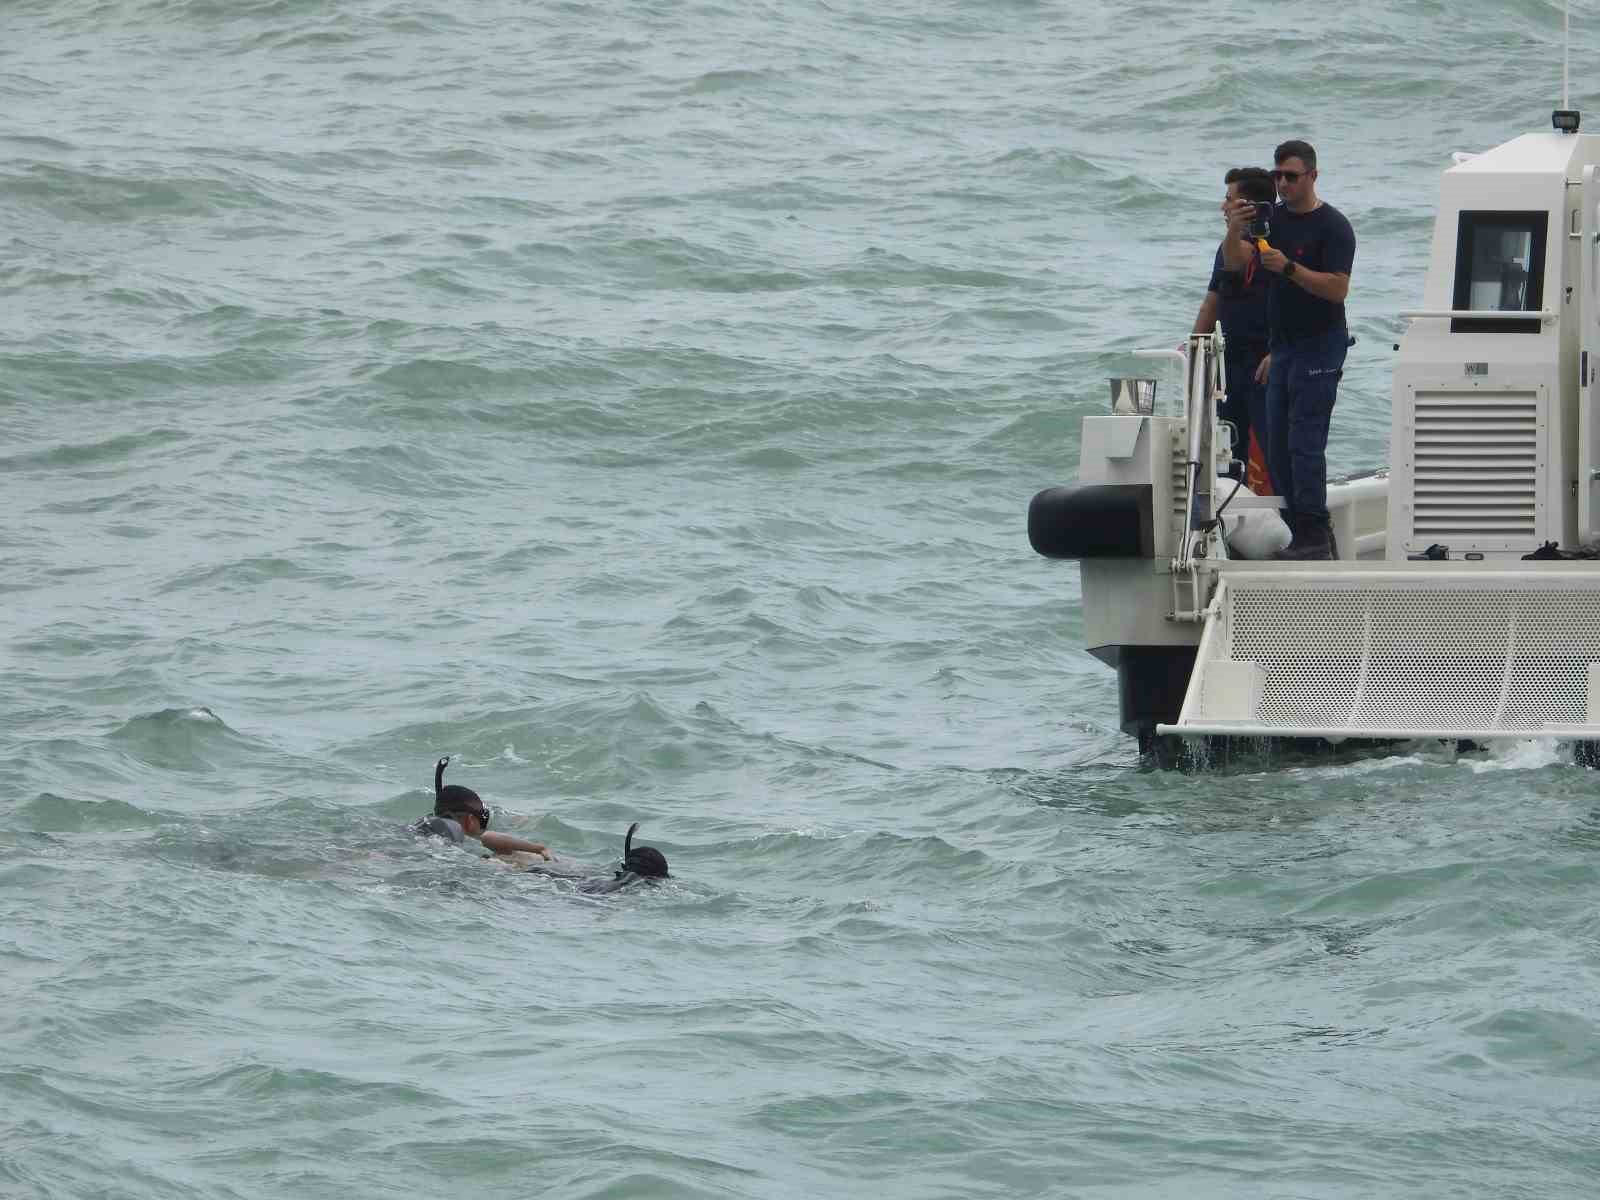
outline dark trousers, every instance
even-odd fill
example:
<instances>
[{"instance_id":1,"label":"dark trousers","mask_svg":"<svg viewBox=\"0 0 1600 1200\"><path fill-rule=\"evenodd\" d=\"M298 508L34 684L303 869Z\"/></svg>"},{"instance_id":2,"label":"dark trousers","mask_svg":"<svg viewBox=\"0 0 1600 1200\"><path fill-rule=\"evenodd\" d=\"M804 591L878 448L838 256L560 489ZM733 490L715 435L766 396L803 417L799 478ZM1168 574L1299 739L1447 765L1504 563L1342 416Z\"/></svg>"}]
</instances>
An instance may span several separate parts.
<instances>
[{"instance_id":1,"label":"dark trousers","mask_svg":"<svg viewBox=\"0 0 1600 1200\"><path fill-rule=\"evenodd\" d=\"M1326 524L1328 520L1326 485L1326 449L1331 414L1348 347L1348 332L1342 327L1293 341L1274 341L1266 394L1267 460L1275 491L1284 498L1291 516Z\"/></svg>"},{"instance_id":2,"label":"dark trousers","mask_svg":"<svg viewBox=\"0 0 1600 1200\"><path fill-rule=\"evenodd\" d=\"M1219 408L1219 418L1232 424L1237 432L1233 453L1236 460L1249 464L1249 440L1252 429L1266 454L1266 423L1265 419L1266 385L1255 381L1255 370L1267 352L1265 343L1229 342L1225 349L1224 366L1226 398Z\"/></svg>"}]
</instances>

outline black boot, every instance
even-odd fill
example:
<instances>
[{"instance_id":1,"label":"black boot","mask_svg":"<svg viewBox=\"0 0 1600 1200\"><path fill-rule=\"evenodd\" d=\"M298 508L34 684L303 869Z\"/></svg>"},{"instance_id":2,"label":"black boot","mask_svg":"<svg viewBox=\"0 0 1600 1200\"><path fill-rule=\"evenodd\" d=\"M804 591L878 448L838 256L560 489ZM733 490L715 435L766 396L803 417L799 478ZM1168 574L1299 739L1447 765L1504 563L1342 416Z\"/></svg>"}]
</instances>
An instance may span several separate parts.
<instances>
[{"instance_id":1,"label":"black boot","mask_svg":"<svg viewBox=\"0 0 1600 1200\"><path fill-rule=\"evenodd\" d=\"M1335 558L1331 527L1326 519L1295 514L1293 538L1289 546L1273 555L1273 559L1288 561L1306 561L1329 560Z\"/></svg>"}]
</instances>

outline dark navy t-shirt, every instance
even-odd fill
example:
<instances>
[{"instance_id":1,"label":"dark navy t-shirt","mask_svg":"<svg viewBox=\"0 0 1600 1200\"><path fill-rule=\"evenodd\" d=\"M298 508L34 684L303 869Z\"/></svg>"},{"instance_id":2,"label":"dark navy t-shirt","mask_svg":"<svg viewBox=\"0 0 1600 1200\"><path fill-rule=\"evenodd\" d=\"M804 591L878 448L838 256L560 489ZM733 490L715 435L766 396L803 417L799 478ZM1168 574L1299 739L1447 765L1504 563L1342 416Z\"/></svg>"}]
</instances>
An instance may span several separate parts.
<instances>
[{"instance_id":1,"label":"dark navy t-shirt","mask_svg":"<svg viewBox=\"0 0 1600 1200\"><path fill-rule=\"evenodd\" d=\"M1217 250L1208 290L1218 294L1218 319L1230 347L1251 344L1265 344L1268 339L1268 323L1267 302L1269 272L1262 268L1252 240L1244 239L1252 250L1251 258L1243 272L1231 272L1224 269L1221 246Z\"/></svg>"},{"instance_id":2,"label":"dark navy t-shirt","mask_svg":"<svg viewBox=\"0 0 1600 1200\"><path fill-rule=\"evenodd\" d=\"M1322 272L1350 274L1357 242L1349 221L1334 207L1324 202L1308 213L1295 214L1280 204L1273 209L1269 245L1281 251L1301 268ZM1273 341L1291 341L1346 327L1345 307L1316 297L1291 280L1271 273L1268 298L1269 322Z\"/></svg>"}]
</instances>

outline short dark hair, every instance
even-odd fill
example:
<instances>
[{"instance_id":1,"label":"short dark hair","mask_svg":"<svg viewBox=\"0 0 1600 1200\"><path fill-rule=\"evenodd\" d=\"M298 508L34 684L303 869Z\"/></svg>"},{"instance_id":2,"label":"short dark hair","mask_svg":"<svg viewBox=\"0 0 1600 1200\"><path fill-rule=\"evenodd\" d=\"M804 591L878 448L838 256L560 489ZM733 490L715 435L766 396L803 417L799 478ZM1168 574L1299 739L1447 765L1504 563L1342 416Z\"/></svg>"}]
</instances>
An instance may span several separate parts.
<instances>
[{"instance_id":1,"label":"short dark hair","mask_svg":"<svg viewBox=\"0 0 1600 1200\"><path fill-rule=\"evenodd\" d=\"M669 876L668 863L663 854L654 847L642 846L634 849L624 863L624 869L647 878L663 878Z\"/></svg>"},{"instance_id":2,"label":"short dark hair","mask_svg":"<svg viewBox=\"0 0 1600 1200\"><path fill-rule=\"evenodd\" d=\"M479 795L472 789L459 785L446 785L436 794L435 815L446 816L456 813L470 813L481 817L485 807Z\"/></svg>"},{"instance_id":3,"label":"short dark hair","mask_svg":"<svg viewBox=\"0 0 1600 1200\"><path fill-rule=\"evenodd\" d=\"M486 808L475 790L459 785L442 785L442 776L450 761L448 756L437 761L435 776L436 802L434 812L437 816L449 816L456 813L472 813L482 819Z\"/></svg>"},{"instance_id":4,"label":"short dark hair","mask_svg":"<svg viewBox=\"0 0 1600 1200\"><path fill-rule=\"evenodd\" d=\"M1300 158L1308 170L1317 170L1317 157L1315 149L1308 143L1302 140L1294 139L1282 143L1274 150L1274 163L1278 164L1291 157Z\"/></svg>"},{"instance_id":5,"label":"short dark hair","mask_svg":"<svg viewBox=\"0 0 1600 1200\"><path fill-rule=\"evenodd\" d=\"M1257 203L1270 203L1277 197L1270 172L1260 167L1235 167L1228 170L1225 176L1225 184L1239 183L1239 196Z\"/></svg>"},{"instance_id":6,"label":"short dark hair","mask_svg":"<svg viewBox=\"0 0 1600 1200\"><path fill-rule=\"evenodd\" d=\"M623 861L617 875L618 880L628 872L647 878L664 878L669 876L668 864L664 855L656 848L647 846L633 847L632 839L640 824L635 821L626 832Z\"/></svg>"}]
</instances>

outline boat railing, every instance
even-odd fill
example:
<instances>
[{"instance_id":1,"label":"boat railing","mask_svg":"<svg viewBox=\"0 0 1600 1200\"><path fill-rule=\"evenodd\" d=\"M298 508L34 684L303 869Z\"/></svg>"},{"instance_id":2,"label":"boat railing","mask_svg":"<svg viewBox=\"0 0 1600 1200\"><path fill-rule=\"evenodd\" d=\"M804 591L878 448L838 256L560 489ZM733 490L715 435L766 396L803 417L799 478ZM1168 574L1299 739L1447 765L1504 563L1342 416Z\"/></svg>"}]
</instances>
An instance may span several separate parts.
<instances>
[{"instance_id":1,"label":"boat railing","mask_svg":"<svg viewBox=\"0 0 1600 1200\"><path fill-rule=\"evenodd\" d=\"M1397 314L1403 319L1455 319L1483 321L1526 321L1537 319L1547 324L1556 320L1560 314L1552 310L1429 310L1405 310Z\"/></svg>"}]
</instances>

